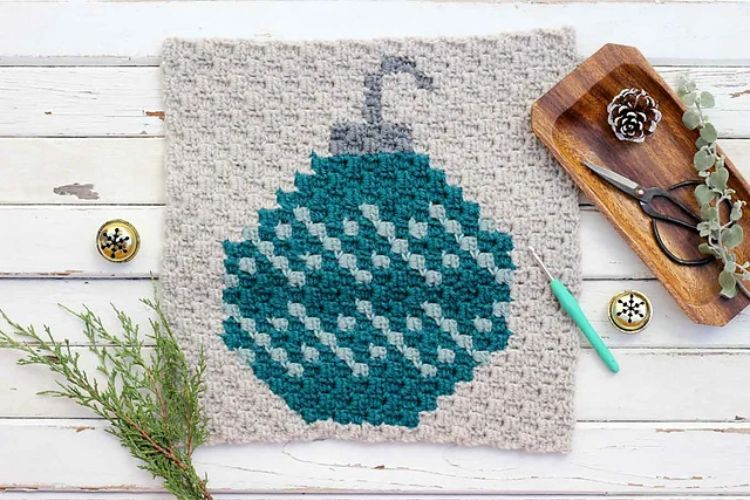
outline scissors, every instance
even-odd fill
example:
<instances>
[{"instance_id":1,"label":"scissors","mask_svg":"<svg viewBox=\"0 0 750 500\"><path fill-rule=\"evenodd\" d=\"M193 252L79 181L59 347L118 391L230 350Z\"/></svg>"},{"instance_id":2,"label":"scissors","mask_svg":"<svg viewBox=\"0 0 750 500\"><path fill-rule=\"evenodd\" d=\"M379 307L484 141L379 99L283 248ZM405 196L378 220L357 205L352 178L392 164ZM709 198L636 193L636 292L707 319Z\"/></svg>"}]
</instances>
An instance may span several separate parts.
<instances>
[{"instance_id":1,"label":"scissors","mask_svg":"<svg viewBox=\"0 0 750 500\"><path fill-rule=\"evenodd\" d=\"M670 260L679 264L689 266L697 266L707 264L715 259L711 256L698 259L684 259L669 251L662 238L656 221L661 221L698 232L697 225L702 219L693 210L672 194L674 190L688 186L695 186L704 182L701 180L693 179L680 182L665 189L657 187L643 187L636 182L622 175L603 167L584 160L583 164L607 182L626 194L638 200L642 209L651 219L651 225L655 240L661 249ZM663 198L675 206L685 215L686 219L676 218L664 213L653 205L653 199Z\"/></svg>"}]
</instances>

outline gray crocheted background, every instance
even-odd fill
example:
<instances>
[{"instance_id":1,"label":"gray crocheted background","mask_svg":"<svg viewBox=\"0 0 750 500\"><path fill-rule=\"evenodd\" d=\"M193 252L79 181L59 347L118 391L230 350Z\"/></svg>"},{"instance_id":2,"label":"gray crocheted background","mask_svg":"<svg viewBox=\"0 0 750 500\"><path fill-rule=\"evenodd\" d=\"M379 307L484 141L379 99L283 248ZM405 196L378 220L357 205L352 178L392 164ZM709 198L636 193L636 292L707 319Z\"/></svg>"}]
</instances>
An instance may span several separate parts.
<instances>
[{"instance_id":1,"label":"gray crocheted background","mask_svg":"<svg viewBox=\"0 0 750 500\"><path fill-rule=\"evenodd\" d=\"M204 345L208 360L206 403L211 420L212 442L283 441L329 437L375 441L427 441L542 451L568 451L575 421L573 405L574 372L578 348L576 329L558 308L540 271L532 263L525 247L533 245L556 274L576 292L580 289L579 213L576 189L530 131L529 105L576 65L573 32L565 30L510 34L491 38L283 43L261 43L227 40L168 40L163 56L167 141L168 199L164 257L161 272L162 296L166 311L191 359ZM258 226L258 209L277 207L276 190L293 191L296 172L311 173L311 154L411 151L429 156L430 168L444 170L449 184L462 187L464 199L481 206L481 216L494 220L498 230L513 236L515 272L512 277L508 343L473 368L473 380L458 381L453 391L439 395L436 408L418 413L418 425L340 423L342 419L307 419L267 384L267 372L253 374L253 363L265 356L271 369L287 369L279 377L313 373L312 364L335 352L338 364L360 355L317 333L317 349L303 345L305 358L293 363L294 352L271 351L280 337L251 334L255 349L230 350L224 340L225 322L240 321L240 310L225 309L224 288L239 285L237 276L226 276L224 241L241 242L258 236L242 228ZM406 357L424 369L425 362L403 347L403 335L388 331L387 321L370 363ZM243 273L254 273L257 265L281 272L295 285L287 267L295 267L292 257L267 263L251 259L239 263ZM270 325L241 322L244 331L270 329ZM351 124L363 123L363 105L371 126ZM274 323L282 336L286 323Z\"/></svg>"}]
</instances>

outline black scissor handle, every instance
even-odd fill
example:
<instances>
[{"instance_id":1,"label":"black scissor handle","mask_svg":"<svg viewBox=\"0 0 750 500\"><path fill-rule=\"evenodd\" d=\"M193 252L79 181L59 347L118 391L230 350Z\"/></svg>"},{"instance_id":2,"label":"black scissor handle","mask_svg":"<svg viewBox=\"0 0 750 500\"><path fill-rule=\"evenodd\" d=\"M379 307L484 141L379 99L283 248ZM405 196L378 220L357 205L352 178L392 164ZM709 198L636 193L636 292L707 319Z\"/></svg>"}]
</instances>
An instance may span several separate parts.
<instances>
[{"instance_id":1,"label":"black scissor handle","mask_svg":"<svg viewBox=\"0 0 750 500\"><path fill-rule=\"evenodd\" d=\"M693 230L697 230L696 226L701 220L700 216L678 198L672 194L674 190L693 185L696 186L704 182L700 180L688 180L673 185L665 189L656 187L648 188L643 188L643 195L641 196L640 203L642 208L646 214L655 219L674 224ZM661 212L653 206L652 201L657 198L662 198L666 199L681 210L691 220L687 221L672 217Z\"/></svg>"},{"instance_id":2,"label":"black scissor handle","mask_svg":"<svg viewBox=\"0 0 750 500\"><path fill-rule=\"evenodd\" d=\"M663 241L656 221L661 221L689 229L698 232L697 225L701 220L700 216L678 198L672 194L672 191L689 186L696 186L705 182L697 179L691 179L670 186L666 189L656 187L650 188L644 188L640 201L641 206L644 212L651 217L652 232L657 243L661 249L669 259L681 265L690 266L697 266L704 265L715 260L713 256L707 256L700 259L684 259L671 252ZM656 198L664 198L680 209L691 221L678 219L662 213L652 205L652 201Z\"/></svg>"}]
</instances>

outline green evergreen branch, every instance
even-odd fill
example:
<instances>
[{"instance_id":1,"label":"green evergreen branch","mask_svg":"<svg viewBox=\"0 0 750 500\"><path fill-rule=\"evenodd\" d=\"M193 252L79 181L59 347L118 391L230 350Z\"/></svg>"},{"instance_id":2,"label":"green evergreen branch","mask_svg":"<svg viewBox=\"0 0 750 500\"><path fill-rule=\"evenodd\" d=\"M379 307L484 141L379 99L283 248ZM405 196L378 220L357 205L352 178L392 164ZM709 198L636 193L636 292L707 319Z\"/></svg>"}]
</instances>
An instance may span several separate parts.
<instances>
[{"instance_id":1,"label":"green evergreen branch","mask_svg":"<svg viewBox=\"0 0 750 500\"><path fill-rule=\"evenodd\" d=\"M738 263L733 249L742 244L744 237L742 226L737 222L742 218L745 201L732 199L736 191L728 187L729 172L725 165L725 157L717 149L717 131L706 115L704 109L713 107L715 103L713 95L706 91L698 92L695 83L683 78L678 87L678 93L688 108L683 115L683 123L689 130L698 130L700 135L696 141L697 151L694 156L694 166L704 183L695 187L695 196L701 208L700 214L702 221L696 226L705 241L698 246L700 252L713 256L724 265L718 279L721 289L721 295L727 298L733 298L739 289L750 299L750 292L742 281L750 281L750 262ZM722 220L722 205L727 205L729 209L726 221Z\"/></svg>"},{"instance_id":2,"label":"green evergreen branch","mask_svg":"<svg viewBox=\"0 0 750 500\"><path fill-rule=\"evenodd\" d=\"M25 327L12 321L4 312L0 313L12 330L8 333L0 329L0 348L14 349L24 354L18 365L43 365L58 376L57 389L45 391L41 394L71 399L110 422L108 429L132 455L143 462L140 467L163 480L165 487L179 499L191 500L212 498L207 486L207 478L198 475L192 464L192 453L207 439L207 421L200 403L204 388L205 359L201 351L196 369L192 370L177 342L158 301L142 300L157 316L150 321L151 332L144 337L154 344L153 350L146 348L138 327L129 316L113 307L122 331L120 336L107 330L99 317L86 307L82 313L64 308L81 320L88 350L96 357L98 377L94 377L80 366L80 353L72 349L68 340L56 341L47 325L40 334L33 326Z\"/></svg>"}]
</instances>

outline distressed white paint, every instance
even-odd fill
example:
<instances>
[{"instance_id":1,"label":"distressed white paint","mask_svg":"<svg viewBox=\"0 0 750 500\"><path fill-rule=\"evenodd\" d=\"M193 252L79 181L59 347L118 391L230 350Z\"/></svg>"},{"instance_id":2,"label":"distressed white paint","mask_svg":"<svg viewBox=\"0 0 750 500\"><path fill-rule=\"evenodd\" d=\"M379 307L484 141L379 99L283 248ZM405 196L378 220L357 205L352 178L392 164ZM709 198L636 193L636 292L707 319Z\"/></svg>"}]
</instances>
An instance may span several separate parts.
<instances>
[{"instance_id":1,"label":"distressed white paint","mask_svg":"<svg viewBox=\"0 0 750 500\"><path fill-rule=\"evenodd\" d=\"M348 442L324 441L302 444L225 446L198 450L195 460L198 471L209 474L211 486L219 490L292 493L307 492L341 493L355 489L362 492L423 493L431 494L486 493L553 494L564 491L574 494L604 493L613 494L720 494L737 496L750 493L747 471L747 455L750 444L750 426L746 423L579 423L571 455L540 455L498 451L486 448L463 448L448 446L396 444L368 445ZM1 420L0 440L4 445L0 458L0 486L67 489L87 488L124 490L153 489L156 485L94 420L35 421Z\"/></svg>"},{"instance_id":2,"label":"distressed white paint","mask_svg":"<svg viewBox=\"0 0 750 500\"><path fill-rule=\"evenodd\" d=\"M160 90L160 70L156 67L0 67L0 109L5 110L0 116L0 137L51 136L123 136L128 137L159 136L163 134L163 117ZM709 112L721 132L721 137L734 138L750 137L750 122L745 118L750 110L750 68L692 68L689 73L703 88L716 94L717 107ZM669 84L675 85L679 77L687 72L689 68L658 67Z\"/></svg>"},{"instance_id":3,"label":"distressed white paint","mask_svg":"<svg viewBox=\"0 0 750 500\"><path fill-rule=\"evenodd\" d=\"M0 138L0 178L5 179L0 185L0 205L21 205L48 204L125 205L129 204L160 205L165 203L163 156L164 144L161 138ZM745 177L750 179L750 139L723 139L720 145ZM57 190L62 186L77 184L91 184L91 191L96 193L96 199L86 199L72 195L61 195ZM581 194L581 204L588 207L592 204Z\"/></svg>"},{"instance_id":4,"label":"distressed white paint","mask_svg":"<svg viewBox=\"0 0 750 500\"><path fill-rule=\"evenodd\" d=\"M161 138L0 138L0 177L3 181L0 185L0 204L165 204L163 155L165 141ZM746 178L750 178L750 139L723 139L721 144L725 152L733 161ZM92 190L97 193L98 199L82 199L72 195L65 196L55 193L55 188L76 183L81 184L92 184Z\"/></svg>"},{"instance_id":5,"label":"distressed white paint","mask_svg":"<svg viewBox=\"0 0 750 500\"><path fill-rule=\"evenodd\" d=\"M57 301L73 305L85 302L104 312L110 299L145 322L146 314L135 300L151 293L149 280L129 280L158 270L162 207L124 206L164 203L158 61L159 46L166 36L235 36L260 40L486 34L537 27L568 25L576 27L580 55L587 56L605 42L634 43L654 63L715 65L691 70L699 85L716 93L718 103L711 115L726 138L750 137L750 69L729 67L749 63L750 4L742 2L551 2L546 3L342 2L0 3L0 118L0 176L0 228L0 272L33 279L0 279L0 306L22 322L48 322L59 334L81 342L76 322L56 308ZM748 418L747 375L750 362L750 312L745 312L723 329L702 327L690 323L656 281L630 281L650 275L598 214L588 209L584 214L584 274L599 281L586 281L580 303L621 361L623 372L614 377L605 372L590 350L584 351L579 369L578 411L580 422L571 456L545 456L429 445L368 445L328 441L306 444L223 447L198 451L197 464L224 498L267 498L269 492L347 491L335 498L351 498L353 492L452 494L451 499L482 493L517 499L611 494L655 498L654 494L682 496L749 495L750 426L736 417ZM59 420L84 414L68 403L33 396L32 390L50 383L43 371L15 367L8 353L0 354L0 418L0 440L0 498L167 498L103 430L99 420ZM92 237L100 224L108 217L130 218L145 236L143 252L130 265L108 265L97 256ZM603 315L608 297L626 286L644 290L652 297L656 314L650 328L639 336L616 334ZM724 140L723 147L745 173L750 172L750 140ZM92 183L99 199L83 200L53 193L55 186ZM45 279L68 271L77 276L117 277L113 279ZM684 67L659 67L659 71L672 83ZM32 206L36 204L79 204L115 205L98 207ZM123 139L99 139L108 136L131 136ZM7 487L26 491L8 494ZM705 419L726 421L690 423Z\"/></svg>"},{"instance_id":6,"label":"distressed white paint","mask_svg":"<svg viewBox=\"0 0 750 500\"><path fill-rule=\"evenodd\" d=\"M0 204L163 204L165 195L165 174L163 166L164 140L159 138L117 139L87 138L57 139L53 138L2 138L0 142L0 181ZM60 193L62 187L77 184L82 185L91 184L96 197L87 199L71 194L64 195Z\"/></svg>"}]
</instances>

